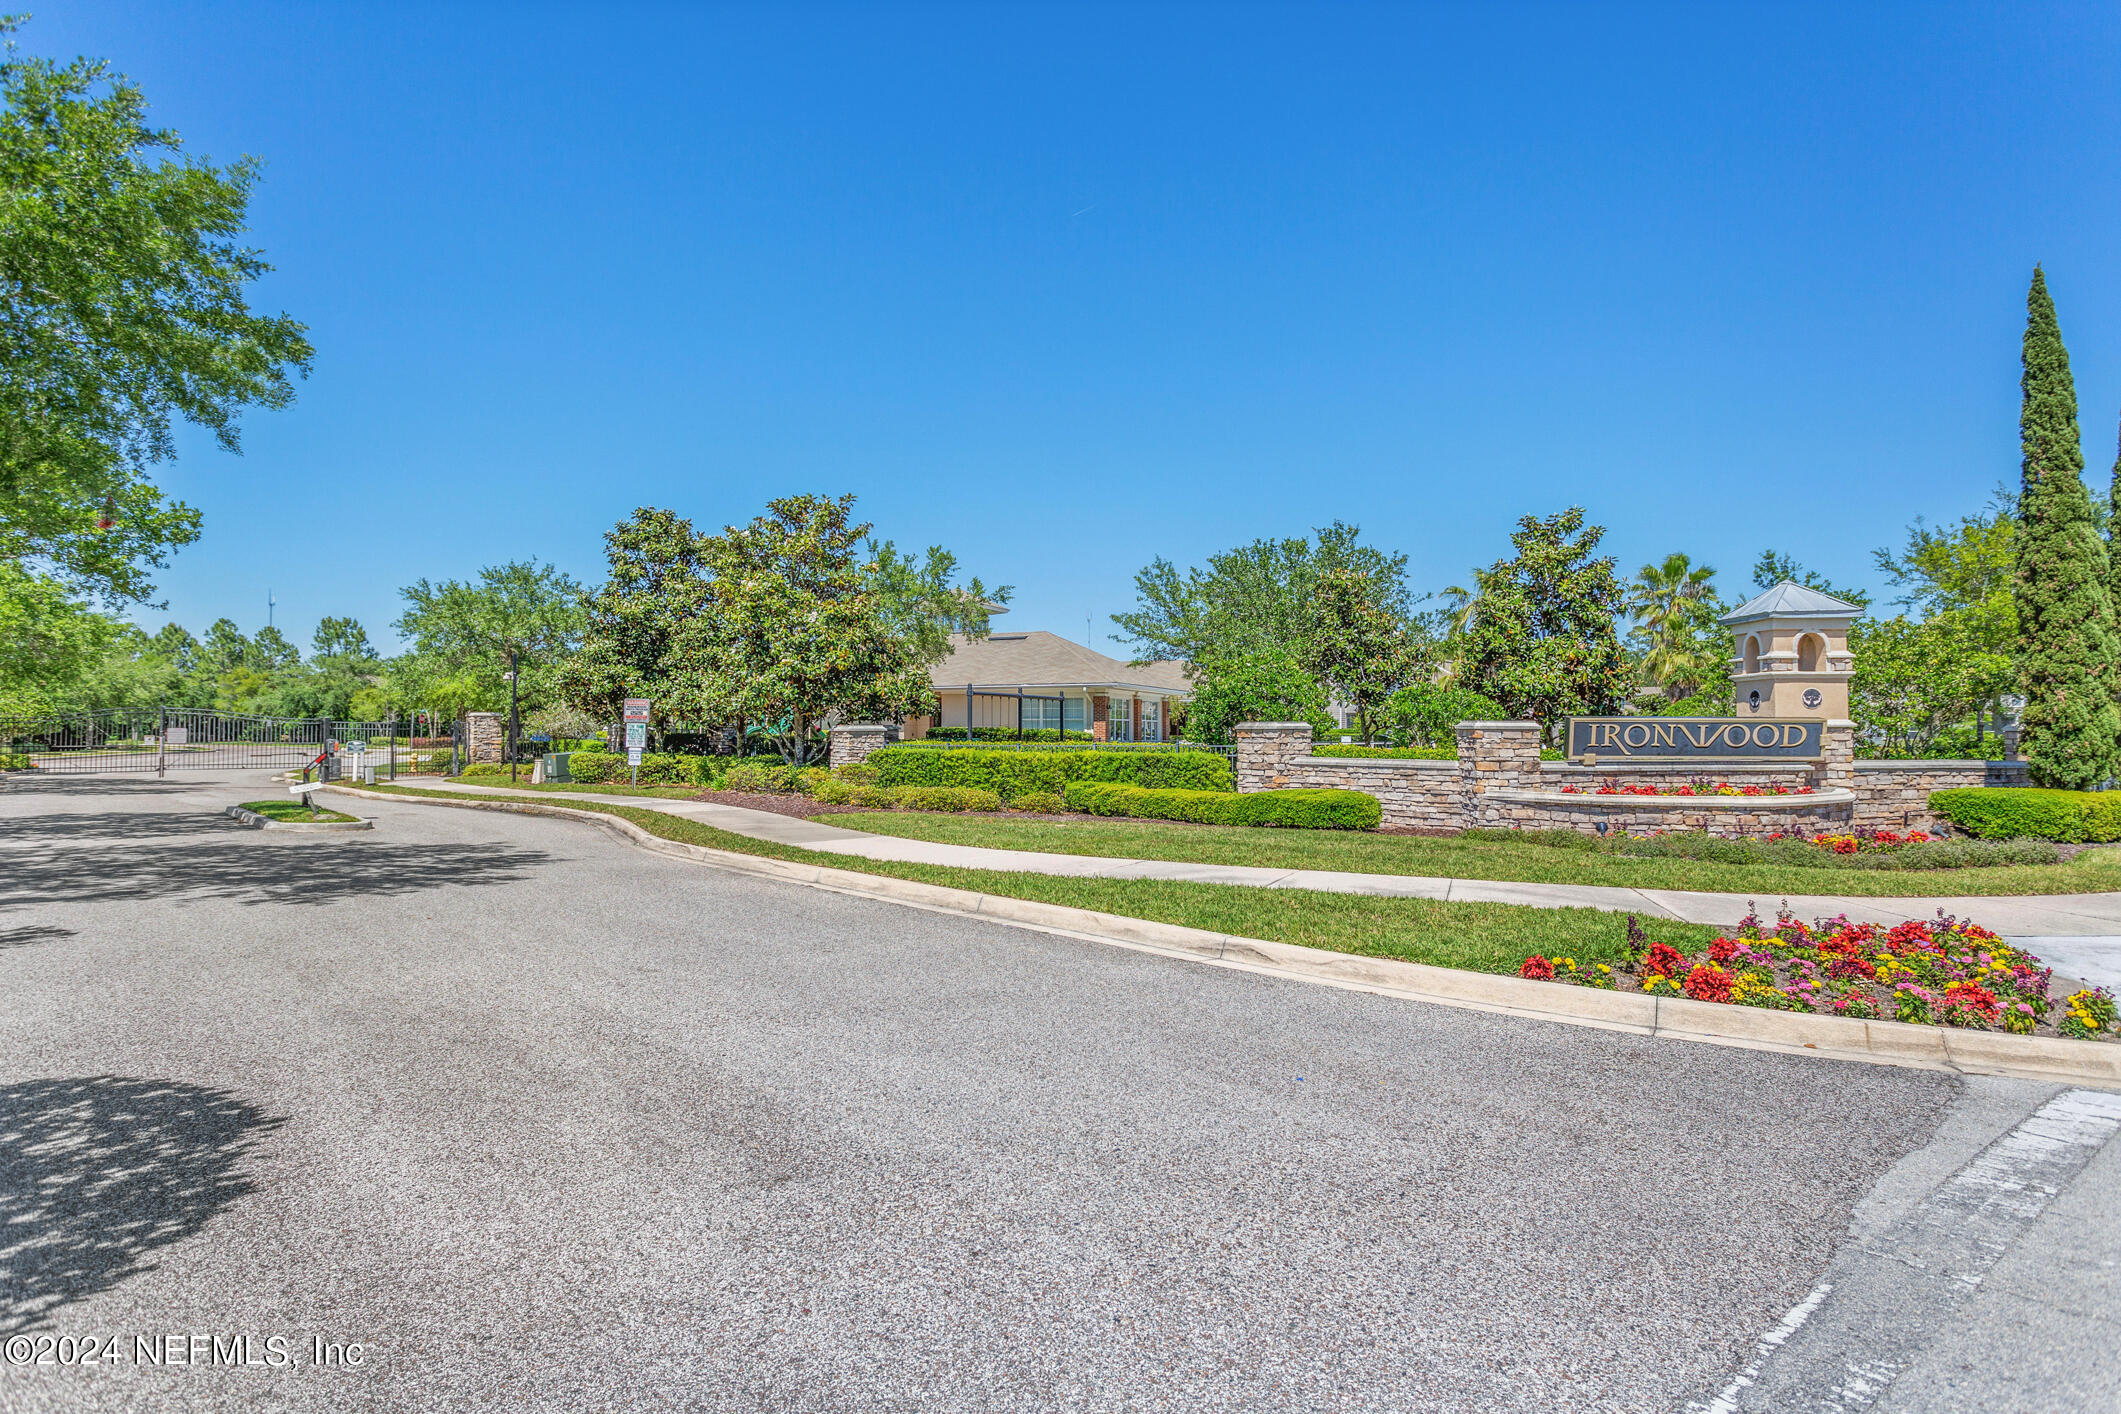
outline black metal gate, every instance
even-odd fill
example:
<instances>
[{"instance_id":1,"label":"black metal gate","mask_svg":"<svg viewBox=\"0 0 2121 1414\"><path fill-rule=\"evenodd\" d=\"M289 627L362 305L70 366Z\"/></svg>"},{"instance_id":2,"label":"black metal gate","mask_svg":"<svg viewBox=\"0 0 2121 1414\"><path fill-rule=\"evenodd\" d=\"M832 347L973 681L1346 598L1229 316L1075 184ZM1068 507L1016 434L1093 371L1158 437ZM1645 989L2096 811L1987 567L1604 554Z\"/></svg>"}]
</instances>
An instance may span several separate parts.
<instances>
[{"instance_id":1,"label":"black metal gate","mask_svg":"<svg viewBox=\"0 0 2121 1414\"><path fill-rule=\"evenodd\" d=\"M366 741L377 754L386 751L403 723L275 718L196 709L151 709L65 713L36 717L0 717L0 756L16 758L2 764L51 773L135 772L182 770L301 769L336 744ZM394 754L401 770L418 759L417 751Z\"/></svg>"}]
</instances>

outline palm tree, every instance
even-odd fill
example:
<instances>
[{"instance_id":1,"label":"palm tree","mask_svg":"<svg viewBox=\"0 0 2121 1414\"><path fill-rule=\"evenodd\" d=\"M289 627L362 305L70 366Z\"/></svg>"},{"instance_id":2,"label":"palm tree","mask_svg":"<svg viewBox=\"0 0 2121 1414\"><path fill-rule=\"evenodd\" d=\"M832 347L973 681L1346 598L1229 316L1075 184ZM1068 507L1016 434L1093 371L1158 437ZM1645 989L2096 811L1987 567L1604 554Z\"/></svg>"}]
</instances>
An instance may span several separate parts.
<instances>
[{"instance_id":1,"label":"palm tree","mask_svg":"<svg viewBox=\"0 0 2121 1414\"><path fill-rule=\"evenodd\" d=\"M1632 633L1643 641L1641 664L1644 673L1665 688L1669 700L1679 700L1711 674L1719 653L1702 639L1704 623L1720 605L1714 589L1714 566L1693 564L1685 553L1672 553L1660 564L1643 566L1632 585L1628 607L1636 622Z\"/></svg>"}]
</instances>

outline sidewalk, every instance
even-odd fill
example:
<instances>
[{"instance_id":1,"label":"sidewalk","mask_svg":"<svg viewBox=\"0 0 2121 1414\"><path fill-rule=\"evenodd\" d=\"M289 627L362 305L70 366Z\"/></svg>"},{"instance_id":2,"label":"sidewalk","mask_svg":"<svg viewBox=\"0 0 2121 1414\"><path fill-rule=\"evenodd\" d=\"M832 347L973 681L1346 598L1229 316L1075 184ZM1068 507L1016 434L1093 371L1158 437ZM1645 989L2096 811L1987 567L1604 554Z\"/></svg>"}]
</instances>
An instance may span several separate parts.
<instances>
[{"instance_id":1,"label":"sidewalk","mask_svg":"<svg viewBox=\"0 0 2121 1414\"><path fill-rule=\"evenodd\" d=\"M812 821L710 802L614 795L512 791L508 788L421 781L418 787L481 795L534 795L557 804L576 799L667 813L744 836L822 852L949 867L1081 877L1159 879L1463 902L1488 902L1543 907L1589 907L1717 926L1732 926L1745 915L1748 899L1740 895L1598 886L1453 879L1109 858L948 844L874 835ZM1886 924L1934 916L1940 908L2013 938L2056 938L2077 942L2091 965L2112 939L2121 966L2121 893L2027 896L1904 898L1853 898L1828 895L1787 897L1790 910L1807 919L1846 913L1851 919ZM1784 899L1763 896L1754 901L1769 914Z\"/></svg>"}]
</instances>

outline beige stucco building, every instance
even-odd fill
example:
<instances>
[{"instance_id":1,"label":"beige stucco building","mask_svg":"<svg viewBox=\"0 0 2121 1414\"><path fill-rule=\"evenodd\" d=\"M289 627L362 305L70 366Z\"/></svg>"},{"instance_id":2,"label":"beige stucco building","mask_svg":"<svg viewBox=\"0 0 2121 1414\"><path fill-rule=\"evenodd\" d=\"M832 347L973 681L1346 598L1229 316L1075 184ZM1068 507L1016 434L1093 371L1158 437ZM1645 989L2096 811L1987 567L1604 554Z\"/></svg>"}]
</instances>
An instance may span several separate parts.
<instances>
[{"instance_id":1,"label":"beige stucco building","mask_svg":"<svg viewBox=\"0 0 2121 1414\"><path fill-rule=\"evenodd\" d=\"M1136 666L1045 631L997 632L976 641L953 635L951 654L932 669L931 678L941 706L940 720L921 718L906 723L905 736L916 739L932 726L1038 730L1054 728L1085 732L1113 741L1160 741L1169 739L1172 715L1193 693L1184 663L1164 660Z\"/></svg>"}]
</instances>

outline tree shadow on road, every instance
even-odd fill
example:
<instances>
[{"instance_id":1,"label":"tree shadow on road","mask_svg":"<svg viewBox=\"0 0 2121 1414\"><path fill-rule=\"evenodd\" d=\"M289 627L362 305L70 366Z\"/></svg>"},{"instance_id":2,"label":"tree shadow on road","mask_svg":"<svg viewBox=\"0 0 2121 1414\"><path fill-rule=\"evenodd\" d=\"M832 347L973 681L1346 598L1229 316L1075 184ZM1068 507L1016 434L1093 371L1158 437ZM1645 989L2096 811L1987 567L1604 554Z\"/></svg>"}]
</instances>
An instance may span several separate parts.
<instances>
[{"instance_id":1,"label":"tree shadow on road","mask_svg":"<svg viewBox=\"0 0 2121 1414\"><path fill-rule=\"evenodd\" d=\"M191 1237L258 1185L243 1172L243 1161L257 1143L286 1122L225 1091L177 1082L106 1076L0 1083L0 1337L46 1324L53 1312L153 1268L153 1253Z\"/></svg>"},{"instance_id":2,"label":"tree shadow on road","mask_svg":"<svg viewBox=\"0 0 2121 1414\"><path fill-rule=\"evenodd\" d=\"M246 831L250 828L219 810L199 813L147 813L143 812L65 813L0 817L0 845L98 839L119 840Z\"/></svg>"},{"instance_id":3,"label":"tree shadow on road","mask_svg":"<svg viewBox=\"0 0 2121 1414\"><path fill-rule=\"evenodd\" d=\"M133 796L184 793L201 787L234 783L226 780L159 779L150 774L132 776L31 772L11 773L0 799L40 795L51 796L113 795L118 794Z\"/></svg>"},{"instance_id":4,"label":"tree shadow on road","mask_svg":"<svg viewBox=\"0 0 2121 1414\"><path fill-rule=\"evenodd\" d=\"M6 855L7 870L0 884L0 908L124 900L181 902L213 898L248 904L328 905L353 898L389 897L451 886L499 886L523 882L535 867L564 861L547 851L496 844L400 845L323 836L282 844L259 840L254 832L240 830L241 838L180 844L118 843L51 850L13 849Z\"/></svg>"},{"instance_id":5,"label":"tree shadow on road","mask_svg":"<svg viewBox=\"0 0 2121 1414\"><path fill-rule=\"evenodd\" d=\"M70 937L75 935L76 930L57 926L43 925L31 925L15 928L0 928L0 950Z\"/></svg>"}]
</instances>

